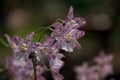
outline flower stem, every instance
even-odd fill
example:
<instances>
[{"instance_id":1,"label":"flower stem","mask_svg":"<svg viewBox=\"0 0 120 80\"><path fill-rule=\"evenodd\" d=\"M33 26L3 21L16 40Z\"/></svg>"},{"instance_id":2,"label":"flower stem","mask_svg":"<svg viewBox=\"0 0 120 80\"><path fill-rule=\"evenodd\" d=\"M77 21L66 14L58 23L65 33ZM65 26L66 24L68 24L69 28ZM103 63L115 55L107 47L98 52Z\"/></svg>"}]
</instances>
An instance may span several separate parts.
<instances>
[{"instance_id":1,"label":"flower stem","mask_svg":"<svg viewBox=\"0 0 120 80\"><path fill-rule=\"evenodd\" d=\"M48 27L40 27L38 28L34 31L35 33L42 29L46 29Z\"/></svg>"},{"instance_id":2,"label":"flower stem","mask_svg":"<svg viewBox=\"0 0 120 80\"><path fill-rule=\"evenodd\" d=\"M57 22L65 23L65 21L61 19L57 19Z\"/></svg>"},{"instance_id":3,"label":"flower stem","mask_svg":"<svg viewBox=\"0 0 120 80\"><path fill-rule=\"evenodd\" d=\"M0 41L5 47L9 47L9 46L0 36Z\"/></svg>"},{"instance_id":4,"label":"flower stem","mask_svg":"<svg viewBox=\"0 0 120 80\"><path fill-rule=\"evenodd\" d=\"M48 29L52 27L52 25L51 25L47 27L41 27L37 28L34 32L36 33L38 31L44 29Z\"/></svg>"},{"instance_id":5,"label":"flower stem","mask_svg":"<svg viewBox=\"0 0 120 80\"><path fill-rule=\"evenodd\" d=\"M36 73L37 60L36 57L35 53L31 53L31 55L34 57L31 58L32 60L34 73L34 79L32 80L37 80Z\"/></svg>"},{"instance_id":6,"label":"flower stem","mask_svg":"<svg viewBox=\"0 0 120 80\"><path fill-rule=\"evenodd\" d=\"M42 38L45 34L47 29L43 30L43 31L38 40L38 42L40 42Z\"/></svg>"}]
</instances>

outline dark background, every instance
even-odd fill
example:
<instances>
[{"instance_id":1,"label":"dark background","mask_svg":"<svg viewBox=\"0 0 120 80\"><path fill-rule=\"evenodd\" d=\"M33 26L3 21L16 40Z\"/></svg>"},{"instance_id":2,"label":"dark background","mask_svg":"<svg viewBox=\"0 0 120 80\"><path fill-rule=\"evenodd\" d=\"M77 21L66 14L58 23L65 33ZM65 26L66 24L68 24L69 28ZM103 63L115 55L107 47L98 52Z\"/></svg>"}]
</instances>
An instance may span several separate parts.
<instances>
[{"instance_id":1,"label":"dark background","mask_svg":"<svg viewBox=\"0 0 120 80\"><path fill-rule=\"evenodd\" d=\"M74 15L83 17L86 19L87 23L83 29L85 30L86 34L83 38L79 40L80 43L82 47L82 49L78 49L73 52L75 53L70 53L64 54L67 56L64 60L66 64L61 70L61 73L65 76L65 80L74 80L75 78L75 74L73 70L74 66L80 65L85 61L92 63L93 58L99 54L100 50L104 50L106 53L110 53L114 54L114 58L113 62L114 68L114 75L108 76L106 79L108 80L114 76L115 80L120 80L120 0L0 0L0 38L4 40L6 42L4 35L6 33L12 36L13 35L20 35L24 37L30 32L40 27L48 26L55 22L57 18L65 19L66 16L70 5L74 6ZM12 52L9 48L5 47L0 41L0 68L4 68L4 66L3 62L6 55L10 55L13 53ZM8 75L9 77L9 75L5 69L4 71L0 71L0 80L9 80ZM43 32L39 31L35 37L35 40L37 40L39 35ZM47 80L52 80L50 76L51 76L49 72L45 76L49 79ZM50 32L48 30L46 34Z\"/></svg>"}]
</instances>

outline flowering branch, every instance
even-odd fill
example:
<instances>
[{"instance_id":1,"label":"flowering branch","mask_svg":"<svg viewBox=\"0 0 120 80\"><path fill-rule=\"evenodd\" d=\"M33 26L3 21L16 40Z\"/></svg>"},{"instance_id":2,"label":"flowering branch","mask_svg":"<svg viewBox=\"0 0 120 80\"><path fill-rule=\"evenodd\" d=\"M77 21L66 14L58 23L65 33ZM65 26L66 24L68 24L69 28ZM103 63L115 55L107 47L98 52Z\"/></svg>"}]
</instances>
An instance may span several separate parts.
<instances>
[{"instance_id":1,"label":"flowering branch","mask_svg":"<svg viewBox=\"0 0 120 80\"><path fill-rule=\"evenodd\" d=\"M68 12L68 14L65 20L62 20L60 19L53 24L47 27L41 27L27 35L24 39L19 36L14 36L11 38L7 35L5 35L9 43L9 44L13 51L13 58L7 57L6 60L6 67L10 72L14 73L12 74L15 79L24 80L30 80L34 78L34 80L45 80L45 78L41 75L48 70L46 66L47 65L38 65L37 62L44 62L43 60L44 56L49 61L49 65L52 76L54 80L62 80L65 78L59 73L60 69L64 66L64 61L60 60L65 56L61 53L60 52L61 49L67 52L74 52L72 51L76 48L81 48L81 46L78 41L78 39L79 39L85 35L85 31L79 29L84 26L86 23L85 19L80 17L73 17L73 7L71 6ZM48 29L52 31L49 37L48 35L43 43L41 43L39 42L41 38L45 33L46 31L43 32L43 34L40 35L39 40L38 42L33 43L32 41L34 38L34 34L41 29L47 30ZM16 71L12 69L15 68L16 70ZM11 67L8 67L9 66Z\"/></svg>"}]
</instances>

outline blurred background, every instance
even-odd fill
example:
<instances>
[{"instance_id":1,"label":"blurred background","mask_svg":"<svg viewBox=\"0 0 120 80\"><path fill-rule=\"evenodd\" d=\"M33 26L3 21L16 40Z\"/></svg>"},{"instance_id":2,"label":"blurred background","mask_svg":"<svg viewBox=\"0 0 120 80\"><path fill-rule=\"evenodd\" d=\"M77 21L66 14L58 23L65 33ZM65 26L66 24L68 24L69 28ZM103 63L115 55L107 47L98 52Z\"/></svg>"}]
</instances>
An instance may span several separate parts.
<instances>
[{"instance_id":1,"label":"blurred background","mask_svg":"<svg viewBox=\"0 0 120 80\"><path fill-rule=\"evenodd\" d=\"M114 77L115 79L116 80L120 80L120 0L0 0L0 38L7 42L4 36L7 32L10 36L17 35L24 37L30 32L35 30L40 27L48 26L55 22L57 18L65 19L70 5L74 6L74 16L78 16L83 17L86 19L87 23L83 29L85 30L86 34L83 38L79 40L80 43L82 47L82 49L78 49L73 53L64 54L67 56L64 60L66 65L61 69L61 73L65 76L65 80L75 80L75 74L73 70L74 66L80 65L84 62L87 61L91 63L94 57L98 55L101 50L103 50L107 53L111 53L114 54L114 62L113 60L114 68L114 75L110 75L106 80L111 80L108 78ZM11 49L6 47L0 42L0 68L4 67L3 63L5 56L13 54L12 53ZM0 80L9 80L8 76L9 76L7 72L5 71L0 71ZM42 30L36 34L35 39L36 41L42 32ZM50 73L48 73L47 78L49 80L54 80L50 77ZM50 33L51 32L47 30L46 35Z\"/></svg>"}]
</instances>

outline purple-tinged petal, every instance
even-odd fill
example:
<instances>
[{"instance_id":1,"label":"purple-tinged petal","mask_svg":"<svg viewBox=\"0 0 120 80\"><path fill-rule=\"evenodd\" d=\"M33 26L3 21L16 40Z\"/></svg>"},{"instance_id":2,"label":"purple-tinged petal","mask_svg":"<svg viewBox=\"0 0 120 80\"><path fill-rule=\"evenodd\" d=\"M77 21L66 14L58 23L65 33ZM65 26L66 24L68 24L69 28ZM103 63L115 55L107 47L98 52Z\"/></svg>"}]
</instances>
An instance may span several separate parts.
<instances>
[{"instance_id":1,"label":"purple-tinged petal","mask_svg":"<svg viewBox=\"0 0 120 80\"><path fill-rule=\"evenodd\" d=\"M32 41L34 37L34 32L31 32L31 33L27 35L26 40L28 41Z\"/></svg>"},{"instance_id":2,"label":"purple-tinged petal","mask_svg":"<svg viewBox=\"0 0 120 80\"><path fill-rule=\"evenodd\" d=\"M99 80L100 78L100 77L99 73L100 75L99 70L99 66L95 65L96 66L89 67L88 72L88 80Z\"/></svg>"},{"instance_id":3,"label":"purple-tinged petal","mask_svg":"<svg viewBox=\"0 0 120 80\"><path fill-rule=\"evenodd\" d=\"M76 40L72 43L74 47L81 49L81 46L77 40Z\"/></svg>"},{"instance_id":4,"label":"purple-tinged petal","mask_svg":"<svg viewBox=\"0 0 120 80\"><path fill-rule=\"evenodd\" d=\"M88 68L88 63L83 63L82 66L79 66L75 67L74 71L78 74L85 74L87 72Z\"/></svg>"},{"instance_id":5,"label":"purple-tinged petal","mask_svg":"<svg viewBox=\"0 0 120 80\"><path fill-rule=\"evenodd\" d=\"M52 46L55 40L54 37L52 37L46 36L46 39L44 43L43 44L45 45Z\"/></svg>"},{"instance_id":6,"label":"purple-tinged petal","mask_svg":"<svg viewBox=\"0 0 120 80\"><path fill-rule=\"evenodd\" d=\"M112 64L103 64L105 65L101 66L100 73L101 71L101 77L105 78L107 76L111 74L113 74L113 68Z\"/></svg>"},{"instance_id":7,"label":"purple-tinged petal","mask_svg":"<svg viewBox=\"0 0 120 80\"><path fill-rule=\"evenodd\" d=\"M50 62L50 67L52 75L54 79L55 80L63 80L64 78L63 77L59 72L59 70L63 67L64 63L61 59L60 61L60 59L65 56L62 54L54 54L53 56L53 53L50 57L50 58L49 62L50 60L49 64Z\"/></svg>"},{"instance_id":8,"label":"purple-tinged petal","mask_svg":"<svg viewBox=\"0 0 120 80\"><path fill-rule=\"evenodd\" d=\"M64 78L59 72L53 71L52 70L52 75L54 79L55 80L63 80Z\"/></svg>"},{"instance_id":9,"label":"purple-tinged petal","mask_svg":"<svg viewBox=\"0 0 120 80\"><path fill-rule=\"evenodd\" d=\"M76 77L77 80L89 80L88 77L88 64L87 63L83 63L82 66L79 66L75 67L74 71L75 71L77 76Z\"/></svg>"},{"instance_id":10,"label":"purple-tinged petal","mask_svg":"<svg viewBox=\"0 0 120 80\"><path fill-rule=\"evenodd\" d=\"M67 17L66 22L69 21L71 21L73 18L73 8L74 7L70 6L70 9L69 9Z\"/></svg>"},{"instance_id":11,"label":"purple-tinged petal","mask_svg":"<svg viewBox=\"0 0 120 80\"><path fill-rule=\"evenodd\" d=\"M22 40L22 38L16 35L12 37L12 41L16 43L17 42L23 41Z\"/></svg>"},{"instance_id":12,"label":"purple-tinged petal","mask_svg":"<svg viewBox=\"0 0 120 80\"><path fill-rule=\"evenodd\" d=\"M78 18L73 19L78 23L80 27L82 27L86 24L86 20L83 18L80 17Z\"/></svg>"},{"instance_id":13,"label":"purple-tinged petal","mask_svg":"<svg viewBox=\"0 0 120 80\"><path fill-rule=\"evenodd\" d=\"M63 43L62 44L61 49L66 51L67 52L73 52L73 50L74 46L72 44L65 42Z\"/></svg>"},{"instance_id":14,"label":"purple-tinged petal","mask_svg":"<svg viewBox=\"0 0 120 80\"><path fill-rule=\"evenodd\" d=\"M105 55L104 51L101 51L100 54L100 56L95 58L95 60L94 58L95 62L99 63L97 64L102 64L111 63L113 59L113 55L112 54L106 55Z\"/></svg>"},{"instance_id":15,"label":"purple-tinged petal","mask_svg":"<svg viewBox=\"0 0 120 80\"><path fill-rule=\"evenodd\" d=\"M77 40L78 39L84 36L85 34L86 33L82 30L80 30L74 29L75 30L71 30L70 34L71 32L73 38L74 36Z\"/></svg>"}]
</instances>

